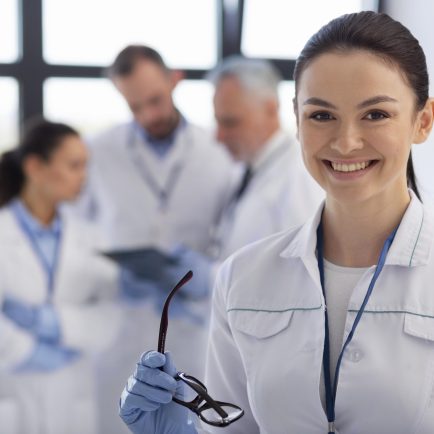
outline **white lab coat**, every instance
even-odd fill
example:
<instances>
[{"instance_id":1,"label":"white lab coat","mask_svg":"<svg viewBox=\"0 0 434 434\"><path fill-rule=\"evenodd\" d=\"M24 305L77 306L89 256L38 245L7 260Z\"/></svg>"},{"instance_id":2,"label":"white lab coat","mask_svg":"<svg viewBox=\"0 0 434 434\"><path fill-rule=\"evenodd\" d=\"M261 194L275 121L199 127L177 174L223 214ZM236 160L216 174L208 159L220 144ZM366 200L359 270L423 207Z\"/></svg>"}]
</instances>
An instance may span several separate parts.
<instances>
[{"instance_id":1,"label":"white lab coat","mask_svg":"<svg viewBox=\"0 0 434 434\"><path fill-rule=\"evenodd\" d=\"M230 258L221 270L215 289L206 381L210 394L216 399L236 403L246 410L245 416L223 431L228 434L308 434L327 434L327 419L320 400L320 381L324 336L324 305L316 257L316 230L320 217L321 209L304 226L272 236L245 248ZM354 336L343 357L337 391L336 412L336 429L339 434L430 434L434 432L434 257L434 213L426 208L413 196L401 223L383 269ZM349 305L345 328L345 340L365 295L375 267L370 267L354 289ZM220 433L221 429L203 426L208 432Z\"/></svg>"},{"instance_id":2,"label":"white lab coat","mask_svg":"<svg viewBox=\"0 0 434 434\"><path fill-rule=\"evenodd\" d=\"M173 146L163 158L158 157L144 142L141 135L131 122L113 128L90 141L91 158L88 188L78 206L85 215L98 223L108 241L108 249L125 249L152 245L165 249L180 243L206 254L212 239L213 230L234 187L238 173L225 150L205 131L187 122L177 135ZM112 355L99 371L100 408L102 423L101 434L129 432L118 416L118 399L127 379L144 349L156 349L161 312L156 312L153 303L140 302L124 306L124 329ZM172 352L180 368L203 379L210 307L210 298L199 301L186 301L186 306L204 320L201 325L184 317L170 319L166 348ZM146 177L146 170L160 187L170 184L167 206L163 208Z\"/></svg>"},{"instance_id":3,"label":"white lab coat","mask_svg":"<svg viewBox=\"0 0 434 434\"><path fill-rule=\"evenodd\" d=\"M253 170L254 174L246 190L238 201L232 201L227 207L216 235L217 257L222 261L241 247L277 232L302 224L314 213L324 196L323 190L316 184L308 173L302 161L299 146L288 133L278 130L264 146L262 151L253 164Z\"/></svg>"},{"instance_id":4,"label":"white lab coat","mask_svg":"<svg viewBox=\"0 0 434 434\"><path fill-rule=\"evenodd\" d=\"M113 128L90 141L91 159L89 171L89 184L79 205L85 215L98 223L106 235L110 248L130 248L154 245L163 249L172 247L174 243L184 243L189 247L203 253L208 249L212 234L212 230L220 216L234 183L234 175L233 164L221 145L216 143L207 132L189 123L178 132L173 146L164 157L160 157L144 143L140 133L131 122ZM168 202L166 207L160 206L160 201L147 180L146 172L161 187L168 185Z\"/></svg>"},{"instance_id":5,"label":"white lab coat","mask_svg":"<svg viewBox=\"0 0 434 434\"><path fill-rule=\"evenodd\" d=\"M29 334L0 313L0 432L8 434L95 434L97 429L94 378L91 366L93 356L108 347L115 339L120 327L120 315L113 301L117 287L117 269L105 259L96 254L95 249L98 245L96 234L89 225L63 216L63 235L60 248L60 255L52 299L60 320L61 339L64 345L81 352L83 357L59 370L46 373L12 373L13 368L27 359L33 350L34 340ZM6 294L27 303L42 304L48 299L48 293L45 273L29 242L9 208L5 207L0 212L0 304Z\"/></svg>"}]
</instances>

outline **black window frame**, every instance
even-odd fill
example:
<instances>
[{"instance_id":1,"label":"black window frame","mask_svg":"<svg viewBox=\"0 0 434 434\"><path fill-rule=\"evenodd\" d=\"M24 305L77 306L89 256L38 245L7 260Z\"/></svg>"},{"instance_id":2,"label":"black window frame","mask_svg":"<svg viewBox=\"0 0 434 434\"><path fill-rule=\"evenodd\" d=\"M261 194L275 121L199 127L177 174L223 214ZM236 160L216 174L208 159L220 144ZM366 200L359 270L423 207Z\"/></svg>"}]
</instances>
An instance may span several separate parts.
<instances>
[{"instance_id":1,"label":"black window frame","mask_svg":"<svg viewBox=\"0 0 434 434\"><path fill-rule=\"evenodd\" d=\"M105 68L96 66L64 65L48 64L43 57L43 21L42 16L43 0L18 0L18 34L20 50L20 55L17 61L12 63L0 63L0 77L8 77L16 79L19 85L19 120L20 126L26 120L36 115L42 115L44 111L43 86L46 79L55 77L84 78L102 78ZM232 55L240 55L243 22L244 0L218 0L218 10L217 61ZM267 59L273 62L280 71L285 80L291 80L295 64L295 59ZM183 69L185 79L201 79L209 71L204 69ZM378 0L378 11L384 11L384 0Z\"/></svg>"}]
</instances>

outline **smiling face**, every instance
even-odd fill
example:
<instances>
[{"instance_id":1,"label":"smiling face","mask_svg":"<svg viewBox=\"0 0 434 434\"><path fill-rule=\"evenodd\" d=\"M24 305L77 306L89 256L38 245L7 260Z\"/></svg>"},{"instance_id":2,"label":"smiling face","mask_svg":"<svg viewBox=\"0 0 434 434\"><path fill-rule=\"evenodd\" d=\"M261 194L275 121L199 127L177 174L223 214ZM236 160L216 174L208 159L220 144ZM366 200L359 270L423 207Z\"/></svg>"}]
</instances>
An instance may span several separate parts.
<instances>
[{"instance_id":1,"label":"smiling face","mask_svg":"<svg viewBox=\"0 0 434 434\"><path fill-rule=\"evenodd\" d=\"M379 199L391 195L399 200L408 196L407 189L406 170L411 144L424 141L429 133L429 107L418 112L415 107L416 99L403 74L393 65L366 51L355 50L347 52L331 52L320 55L311 62L303 72L297 86L296 108L299 140L302 146L304 161L310 173L327 192L327 197L346 202L365 201L375 197Z\"/></svg>"}]
</instances>

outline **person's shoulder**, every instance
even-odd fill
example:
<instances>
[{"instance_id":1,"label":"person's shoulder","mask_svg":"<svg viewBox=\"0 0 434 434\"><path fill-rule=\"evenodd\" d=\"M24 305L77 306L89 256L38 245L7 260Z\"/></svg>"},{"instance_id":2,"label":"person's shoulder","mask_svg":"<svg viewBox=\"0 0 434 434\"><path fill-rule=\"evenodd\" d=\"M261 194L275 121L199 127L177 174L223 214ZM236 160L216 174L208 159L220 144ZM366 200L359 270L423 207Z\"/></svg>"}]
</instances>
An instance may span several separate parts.
<instances>
[{"instance_id":1,"label":"person's shoulder","mask_svg":"<svg viewBox=\"0 0 434 434\"><path fill-rule=\"evenodd\" d=\"M238 265L251 264L253 260L255 263L267 261L271 259L279 257L282 252L292 244L299 234L305 224L301 225L298 225L273 234L245 246L236 251L233 255L233 262Z\"/></svg>"},{"instance_id":2,"label":"person's shoulder","mask_svg":"<svg viewBox=\"0 0 434 434\"><path fill-rule=\"evenodd\" d=\"M62 212L61 215L65 230L69 231L77 241L81 244L91 248L102 246L104 245L104 241L103 234L99 227L96 223L91 222L78 215L67 212Z\"/></svg>"},{"instance_id":3,"label":"person's shoulder","mask_svg":"<svg viewBox=\"0 0 434 434\"><path fill-rule=\"evenodd\" d=\"M97 151L102 147L106 149L110 147L116 147L126 142L126 138L131 127L131 122L124 122L126 123L117 124L95 134L86 137L86 142L93 151Z\"/></svg>"},{"instance_id":4,"label":"person's shoulder","mask_svg":"<svg viewBox=\"0 0 434 434\"><path fill-rule=\"evenodd\" d=\"M11 222L13 218L9 204L7 204L0 207L0 231L2 231L3 233L4 225Z\"/></svg>"},{"instance_id":5,"label":"person's shoulder","mask_svg":"<svg viewBox=\"0 0 434 434\"><path fill-rule=\"evenodd\" d=\"M220 268L220 273L230 280L235 276L251 272L256 272L259 270L271 270L276 262L280 262L281 255L285 250L290 249L293 244L297 242L298 235L308 223L293 227L258 240L243 247L236 251L224 261Z\"/></svg>"}]
</instances>

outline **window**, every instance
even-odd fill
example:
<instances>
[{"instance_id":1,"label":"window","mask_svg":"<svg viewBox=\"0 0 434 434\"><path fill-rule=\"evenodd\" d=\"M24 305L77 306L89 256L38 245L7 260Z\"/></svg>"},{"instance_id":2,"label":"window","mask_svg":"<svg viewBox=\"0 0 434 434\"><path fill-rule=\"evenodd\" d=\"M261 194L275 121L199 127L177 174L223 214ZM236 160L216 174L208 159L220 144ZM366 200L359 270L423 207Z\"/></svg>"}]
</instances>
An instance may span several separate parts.
<instances>
[{"instance_id":1,"label":"window","mask_svg":"<svg viewBox=\"0 0 434 434\"><path fill-rule=\"evenodd\" d=\"M245 0L243 23L244 27L243 31L241 49L246 56L279 59L296 59L307 40L314 33L323 25L341 14L373 9L377 10L376 1L350 0L330 0L326 1L318 0L303 1L273 0Z\"/></svg>"},{"instance_id":2,"label":"window","mask_svg":"<svg viewBox=\"0 0 434 434\"><path fill-rule=\"evenodd\" d=\"M0 109L0 151L11 148L16 145L18 138L18 83L14 79L6 77L0 77L0 102L1 100Z\"/></svg>"},{"instance_id":3,"label":"window","mask_svg":"<svg viewBox=\"0 0 434 434\"><path fill-rule=\"evenodd\" d=\"M82 78L50 78L44 82L44 115L49 119L55 121L64 122L70 124L84 134L93 134L114 124L122 122L130 119L129 109L123 99L118 93L110 81L106 79Z\"/></svg>"},{"instance_id":4,"label":"window","mask_svg":"<svg viewBox=\"0 0 434 434\"><path fill-rule=\"evenodd\" d=\"M138 43L152 46L163 53L167 64L175 68L206 69L214 66L217 60L217 0L124 0L120 2L109 2L105 0L43 0L44 41L43 46L44 56L47 62L57 64L106 65L112 62L117 53L128 44Z\"/></svg>"},{"instance_id":5,"label":"window","mask_svg":"<svg viewBox=\"0 0 434 434\"><path fill-rule=\"evenodd\" d=\"M129 109L121 96L108 79L68 78L50 78L44 82L44 114L48 119L67 123L78 129L82 133L86 135L93 134L111 126L132 119ZM202 80L184 80L179 83L174 93L174 102L180 110L188 119L197 124L206 127L213 126L213 118L212 99L213 89L211 84Z\"/></svg>"},{"instance_id":6,"label":"window","mask_svg":"<svg viewBox=\"0 0 434 434\"><path fill-rule=\"evenodd\" d=\"M0 7L0 63L10 63L16 61L18 57L18 9L17 0L0 0Z\"/></svg>"}]
</instances>

